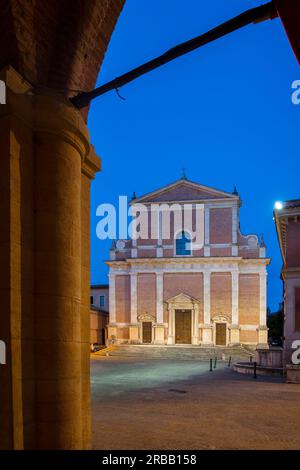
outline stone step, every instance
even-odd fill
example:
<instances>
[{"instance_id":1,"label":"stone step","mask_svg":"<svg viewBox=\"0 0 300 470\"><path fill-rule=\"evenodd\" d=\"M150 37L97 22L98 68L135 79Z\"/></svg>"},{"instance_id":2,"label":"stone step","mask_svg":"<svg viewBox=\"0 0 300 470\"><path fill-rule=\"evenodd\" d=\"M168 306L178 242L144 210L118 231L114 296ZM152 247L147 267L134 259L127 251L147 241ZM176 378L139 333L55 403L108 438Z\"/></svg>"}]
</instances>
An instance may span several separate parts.
<instances>
[{"instance_id":1,"label":"stone step","mask_svg":"<svg viewBox=\"0 0 300 470\"><path fill-rule=\"evenodd\" d=\"M240 347L212 347L210 348L198 346L167 346L145 345L120 345L114 346L113 350L108 353L112 356L129 357L135 357L164 359L185 359L206 360L217 357L220 361L224 354L227 361L231 355L232 361L239 359L249 359L252 354L253 357L253 351L247 351Z\"/></svg>"}]
</instances>

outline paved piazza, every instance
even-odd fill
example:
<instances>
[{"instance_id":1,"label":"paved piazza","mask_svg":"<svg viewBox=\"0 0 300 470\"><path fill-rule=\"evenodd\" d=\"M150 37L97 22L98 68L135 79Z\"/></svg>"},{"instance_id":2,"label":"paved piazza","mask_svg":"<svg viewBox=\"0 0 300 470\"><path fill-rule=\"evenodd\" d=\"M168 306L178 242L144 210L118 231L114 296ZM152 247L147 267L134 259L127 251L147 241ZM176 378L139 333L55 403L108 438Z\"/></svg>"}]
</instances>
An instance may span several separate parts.
<instances>
[{"instance_id":1,"label":"paved piazza","mask_svg":"<svg viewBox=\"0 0 300 470\"><path fill-rule=\"evenodd\" d=\"M235 373L224 364L220 365L212 372L208 372L208 364L193 361L140 360L128 358L103 357L91 361L93 409L93 448L98 449L155 449L300 449L300 385L286 384L282 378L264 378L260 377L256 380L249 376L243 376Z\"/></svg>"}]
</instances>

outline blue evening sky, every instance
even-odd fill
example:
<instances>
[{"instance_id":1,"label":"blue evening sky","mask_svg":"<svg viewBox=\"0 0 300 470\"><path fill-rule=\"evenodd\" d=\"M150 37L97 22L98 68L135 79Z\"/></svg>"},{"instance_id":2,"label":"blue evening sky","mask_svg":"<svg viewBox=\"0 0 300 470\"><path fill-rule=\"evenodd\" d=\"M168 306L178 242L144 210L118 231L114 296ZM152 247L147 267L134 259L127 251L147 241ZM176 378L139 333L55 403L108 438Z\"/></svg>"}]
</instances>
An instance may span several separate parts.
<instances>
[{"instance_id":1,"label":"blue evening sky","mask_svg":"<svg viewBox=\"0 0 300 470\"><path fill-rule=\"evenodd\" d=\"M122 101L114 91L94 100L89 117L89 131L97 153L102 159L103 171L97 175L92 184L91 213L91 280L93 284L107 282L107 269L103 260L108 259L110 242L98 240L96 236L96 207L103 202L117 204L119 195L131 195L134 190L138 196L170 183L181 176L181 168L186 166L188 179L230 192L236 184L243 201L240 216L242 233L264 233L268 255L273 259L269 268L268 304L274 310L283 296L280 278L281 261L272 214L274 201L300 198L299 175L299 149L298 142L300 106L291 103L291 83L300 77L299 68L279 19L247 27L176 60L124 86L120 91L127 101ZM178 43L192 38L249 8L260 5L264 1L248 0L215 0L211 2L196 0L127 0L113 35L98 78L99 85L160 54Z\"/></svg>"}]
</instances>

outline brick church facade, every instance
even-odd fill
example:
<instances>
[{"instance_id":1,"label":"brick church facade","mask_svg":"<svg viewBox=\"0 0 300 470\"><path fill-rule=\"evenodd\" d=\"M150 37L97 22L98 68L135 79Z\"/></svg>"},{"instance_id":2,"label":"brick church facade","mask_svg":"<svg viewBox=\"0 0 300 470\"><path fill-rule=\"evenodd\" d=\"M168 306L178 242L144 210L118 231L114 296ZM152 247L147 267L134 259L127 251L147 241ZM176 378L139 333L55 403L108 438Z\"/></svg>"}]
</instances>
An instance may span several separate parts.
<instances>
[{"instance_id":1,"label":"brick church facade","mask_svg":"<svg viewBox=\"0 0 300 470\"><path fill-rule=\"evenodd\" d=\"M120 344L163 344L172 345L181 344L226 346L236 344L267 346L266 305L267 266L269 262L263 240L259 240L256 235L242 235L239 228L239 210L241 202L238 192L228 193L204 186L183 178L173 183L132 201L131 205L142 205L146 208L177 204L177 208L188 204L192 211L192 225L195 229L195 207L202 207L203 227L203 244L194 244L191 236L183 230L175 232L175 209L170 216L170 232L167 239L163 237L161 219L158 210L158 222L157 237L153 240L150 217L147 232L150 237L141 239L120 240L111 248L109 264L109 310L108 341Z\"/></svg>"}]
</instances>

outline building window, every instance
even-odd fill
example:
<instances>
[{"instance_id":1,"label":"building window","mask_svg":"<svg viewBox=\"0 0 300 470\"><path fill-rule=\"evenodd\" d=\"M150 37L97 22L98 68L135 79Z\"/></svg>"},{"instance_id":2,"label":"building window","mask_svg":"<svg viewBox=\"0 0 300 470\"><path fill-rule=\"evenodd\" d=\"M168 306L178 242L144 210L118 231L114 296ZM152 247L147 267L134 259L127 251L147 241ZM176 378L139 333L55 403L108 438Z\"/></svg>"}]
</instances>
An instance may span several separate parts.
<instances>
[{"instance_id":1,"label":"building window","mask_svg":"<svg viewBox=\"0 0 300 470\"><path fill-rule=\"evenodd\" d=\"M105 296L104 295L100 295L100 307L104 307L105 305Z\"/></svg>"},{"instance_id":2,"label":"building window","mask_svg":"<svg viewBox=\"0 0 300 470\"><path fill-rule=\"evenodd\" d=\"M90 304L93 305L94 303L94 297L92 296L90 296Z\"/></svg>"},{"instance_id":3,"label":"building window","mask_svg":"<svg viewBox=\"0 0 300 470\"><path fill-rule=\"evenodd\" d=\"M179 256L186 256L191 255L191 240L190 235L186 232L182 231L177 235L176 240L176 255Z\"/></svg>"}]
</instances>

